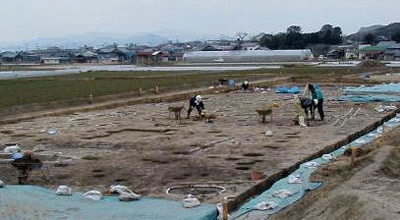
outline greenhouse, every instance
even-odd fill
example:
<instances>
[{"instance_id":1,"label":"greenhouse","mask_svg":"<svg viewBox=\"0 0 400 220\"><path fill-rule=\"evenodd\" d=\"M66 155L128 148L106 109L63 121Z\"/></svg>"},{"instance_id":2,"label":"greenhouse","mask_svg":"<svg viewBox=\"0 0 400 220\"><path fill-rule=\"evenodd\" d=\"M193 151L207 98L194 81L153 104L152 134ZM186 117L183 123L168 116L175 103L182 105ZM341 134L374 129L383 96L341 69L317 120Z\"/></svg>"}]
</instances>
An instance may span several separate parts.
<instances>
[{"instance_id":1,"label":"greenhouse","mask_svg":"<svg viewBox=\"0 0 400 220\"><path fill-rule=\"evenodd\" d=\"M292 61L290 62L304 61L309 60L313 58L312 52L308 49L302 50L248 50L214 51L200 51L186 52L183 57L186 62L191 63L252 63L275 62L285 62Z\"/></svg>"}]
</instances>

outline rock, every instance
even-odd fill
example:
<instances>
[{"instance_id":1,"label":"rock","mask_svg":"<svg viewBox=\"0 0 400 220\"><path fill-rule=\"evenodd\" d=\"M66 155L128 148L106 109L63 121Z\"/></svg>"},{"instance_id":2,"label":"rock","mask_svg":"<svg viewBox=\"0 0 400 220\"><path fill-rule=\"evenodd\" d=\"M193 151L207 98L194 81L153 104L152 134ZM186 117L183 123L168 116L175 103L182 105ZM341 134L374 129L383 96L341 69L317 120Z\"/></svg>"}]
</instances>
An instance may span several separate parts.
<instances>
[{"instance_id":1,"label":"rock","mask_svg":"<svg viewBox=\"0 0 400 220\"><path fill-rule=\"evenodd\" d=\"M271 137L275 134L270 130L269 130L265 132L265 135L269 137Z\"/></svg>"},{"instance_id":2,"label":"rock","mask_svg":"<svg viewBox=\"0 0 400 220\"><path fill-rule=\"evenodd\" d=\"M63 185L62 185L58 187L55 193L57 195L68 196L72 195L72 191L70 187Z\"/></svg>"}]
</instances>

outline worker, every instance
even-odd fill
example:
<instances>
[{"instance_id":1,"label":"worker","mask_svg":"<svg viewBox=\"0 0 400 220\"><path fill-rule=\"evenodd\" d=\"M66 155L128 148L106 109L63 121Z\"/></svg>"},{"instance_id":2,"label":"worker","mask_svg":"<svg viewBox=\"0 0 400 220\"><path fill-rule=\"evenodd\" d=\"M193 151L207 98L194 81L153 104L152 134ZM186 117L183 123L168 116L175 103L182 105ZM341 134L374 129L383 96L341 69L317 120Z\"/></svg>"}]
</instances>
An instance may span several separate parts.
<instances>
[{"instance_id":1,"label":"worker","mask_svg":"<svg viewBox=\"0 0 400 220\"><path fill-rule=\"evenodd\" d=\"M306 112L305 112L303 107L302 106L300 97L296 94L294 94L293 104L294 104L295 113L297 114L298 118L299 125L302 127L307 127L306 123L305 125L305 120Z\"/></svg>"},{"instance_id":2,"label":"worker","mask_svg":"<svg viewBox=\"0 0 400 220\"><path fill-rule=\"evenodd\" d=\"M40 169L41 168L43 163L38 159L34 158L33 152L31 151L25 151L23 154L19 153L15 153L10 157L14 160L10 163L20 171L20 173L18 177L18 184L24 184L26 183L29 176L29 171L36 169Z\"/></svg>"},{"instance_id":3,"label":"worker","mask_svg":"<svg viewBox=\"0 0 400 220\"><path fill-rule=\"evenodd\" d=\"M243 82L242 85L242 90L246 90L245 91L249 88L249 83L247 80Z\"/></svg>"},{"instance_id":4,"label":"worker","mask_svg":"<svg viewBox=\"0 0 400 220\"><path fill-rule=\"evenodd\" d=\"M315 117L315 110L317 107L321 120L324 120L323 101L323 93L321 87L317 85L308 84L308 90L309 90L311 94L310 94L313 101L312 104L311 119L314 119Z\"/></svg>"},{"instance_id":5,"label":"worker","mask_svg":"<svg viewBox=\"0 0 400 220\"><path fill-rule=\"evenodd\" d=\"M195 95L197 96L192 97L189 102L189 108L187 112L187 117L189 120L192 109L194 108L198 109L197 110L200 118L201 116L202 118L202 110L204 110L204 105L202 101L202 97L199 95Z\"/></svg>"},{"instance_id":6,"label":"worker","mask_svg":"<svg viewBox=\"0 0 400 220\"><path fill-rule=\"evenodd\" d=\"M303 96L299 96L300 101L301 103L301 107L303 108L307 118L308 120L309 113L309 111L311 115L312 109L312 99L309 99Z\"/></svg>"}]
</instances>

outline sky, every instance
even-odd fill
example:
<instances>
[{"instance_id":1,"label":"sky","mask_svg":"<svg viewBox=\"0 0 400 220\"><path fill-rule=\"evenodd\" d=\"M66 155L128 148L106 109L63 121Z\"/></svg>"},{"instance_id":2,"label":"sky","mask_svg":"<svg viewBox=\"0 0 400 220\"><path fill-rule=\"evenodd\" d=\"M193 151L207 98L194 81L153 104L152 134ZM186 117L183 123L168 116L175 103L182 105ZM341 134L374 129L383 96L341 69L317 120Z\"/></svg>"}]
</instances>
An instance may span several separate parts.
<instances>
[{"instance_id":1,"label":"sky","mask_svg":"<svg viewBox=\"0 0 400 220\"><path fill-rule=\"evenodd\" d=\"M357 32L359 28L378 24L385 25L395 22L400 22L400 17L398 11L400 7L400 1L396 0L352 0L277 0L273 1L259 0L248 1L244 0L0 0L0 31L0 42L14 42L39 38L79 35L91 32L104 32L109 33L132 34L140 32L155 32L161 30L175 30L202 35L233 36L238 32L244 32L254 35L262 32L267 33L274 33L283 32L291 25L299 25L305 33L318 31L325 23L341 27L344 34L351 34Z\"/></svg>"}]
</instances>

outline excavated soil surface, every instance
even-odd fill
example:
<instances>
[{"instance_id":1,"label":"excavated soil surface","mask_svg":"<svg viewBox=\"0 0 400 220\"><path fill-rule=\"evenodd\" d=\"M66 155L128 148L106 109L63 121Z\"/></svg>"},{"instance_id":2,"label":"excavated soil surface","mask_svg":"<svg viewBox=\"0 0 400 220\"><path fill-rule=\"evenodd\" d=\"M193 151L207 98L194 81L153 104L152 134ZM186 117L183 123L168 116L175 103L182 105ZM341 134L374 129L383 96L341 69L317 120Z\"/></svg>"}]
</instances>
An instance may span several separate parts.
<instances>
[{"instance_id":1,"label":"excavated soil surface","mask_svg":"<svg viewBox=\"0 0 400 220\"><path fill-rule=\"evenodd\" d=\"M203 201L219 203L226 195L238 195L258 182L250 178L252 171L264 171L267 177L326 147L371 124L384 116L388 112L376 112L375 107L379 104L356 104L339 102L334 99L340 94L340 86L324 86L326 119L320 122L318 114L315 120L309 122L310 127L302 128L293 124L294 113L292 95L279 95L270 90L259 92L232 92L224 94L203 95L207 115L217 116L208 120L197 120L194 110L190 119L186 119L185 108L182 113L182 120L175 120L173 115L167 109L171 106L188 106L188 102L142 104L52 117L41 117L9 124L0 125L0 150L8 145L19 144L24 150L34 149L37 154L46 155L44 170L32 172L28 183L55 188L61 184L66 184L79 191L97 189L106 192L110 185L116 183L124 185L144 195L174 199L181 199L183 195L164 193L169 186L208 184L225 187L225 191L219 194L208 194L199 198ZM10 164L4 163L0 165L0 179L9 184L17 184L17 171ZM266 123L261 123L256 110L265 108L272 102L279 102L279 107L273 109L273 117L266 116Z\"/></svg>"}]
</instances>

